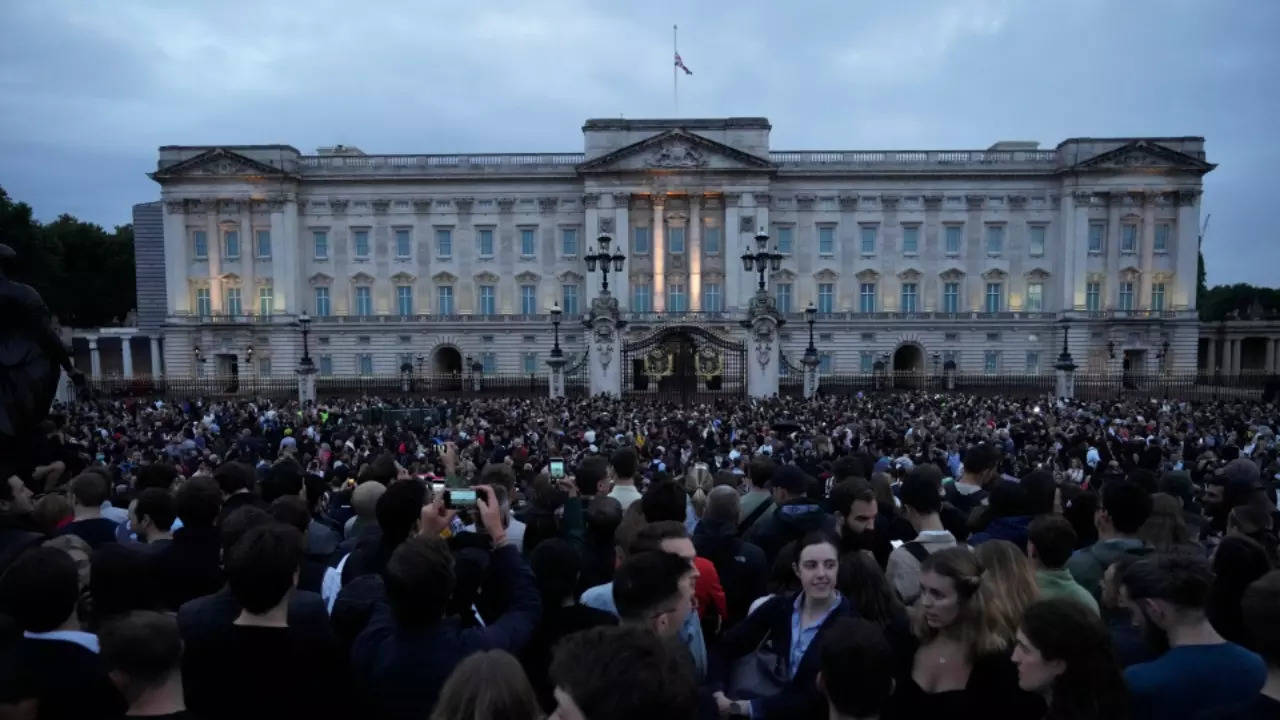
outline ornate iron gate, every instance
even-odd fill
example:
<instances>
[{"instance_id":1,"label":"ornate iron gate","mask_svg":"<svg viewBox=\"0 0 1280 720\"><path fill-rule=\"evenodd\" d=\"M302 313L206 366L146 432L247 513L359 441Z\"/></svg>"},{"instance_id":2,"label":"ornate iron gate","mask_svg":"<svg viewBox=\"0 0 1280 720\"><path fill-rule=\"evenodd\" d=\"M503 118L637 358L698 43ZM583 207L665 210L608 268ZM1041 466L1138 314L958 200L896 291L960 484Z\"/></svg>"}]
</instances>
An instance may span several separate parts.
<instances>
[{"instance_id":1,"label":"ornate iron gate","mask_svg":"<svg viewBox=\"0 0 1280 720\"><path fill-rule=\"evenodd\" d=\"M659 329L635 341L624 343L622 350L623 395L630 397L643 397L684 403L745 396L747 390L746 357L745 345L742 341L730 339L696 326L675 325Z\"/></svg>"}]
</instances>

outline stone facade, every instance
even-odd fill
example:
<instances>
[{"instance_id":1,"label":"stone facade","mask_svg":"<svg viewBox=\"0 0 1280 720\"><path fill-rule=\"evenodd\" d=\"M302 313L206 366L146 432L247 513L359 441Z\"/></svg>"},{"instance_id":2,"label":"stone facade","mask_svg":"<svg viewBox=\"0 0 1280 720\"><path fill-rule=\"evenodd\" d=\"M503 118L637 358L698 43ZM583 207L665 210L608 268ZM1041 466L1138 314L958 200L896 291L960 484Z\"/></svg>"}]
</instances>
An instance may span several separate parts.
<instances>
[{"instance_id":1,"label":"stone facade","mask_svg":"<svg viewBox=\"0 0 1280 720\"><path fill-rule=\"evenodd\" d=\"M816 330L823 372L867 372L878 358L899 371L954 360L960 372L1049 373L1061 343L1060 318L1070 316L1071 349L1083 371L1118 371L1122 362L1149 370L1195 371L1199 336L1194 306L1202 175L1210 170L1200 137L1072 139L1046 150L1031 143L1001 143L981 151L774 151L769 145L770 124L763 118L586 121L581 154L369 155L353 148L326 148L311 156L284 145L161 147L154 179L161 185L166 296L164 367L177 376L196 371L290 374L302 352L296 317L311 314L311 351L324 372L394 374L404 361L447 370L469 354L499 373L546 372L553 302L565 309L560 341L569 355L585 350L588 334L578 321L600 291L600 272L588 273L584 257L605 234L628 259L608 280L632 335L689 316L708 326L735 327L744 318L758 279L739 259L761 233L786 259L767 280L789 322L781 333L782 351L796 367L808 340L801 311L812 301L819 310Z\"/></svg>"}]
</instances>

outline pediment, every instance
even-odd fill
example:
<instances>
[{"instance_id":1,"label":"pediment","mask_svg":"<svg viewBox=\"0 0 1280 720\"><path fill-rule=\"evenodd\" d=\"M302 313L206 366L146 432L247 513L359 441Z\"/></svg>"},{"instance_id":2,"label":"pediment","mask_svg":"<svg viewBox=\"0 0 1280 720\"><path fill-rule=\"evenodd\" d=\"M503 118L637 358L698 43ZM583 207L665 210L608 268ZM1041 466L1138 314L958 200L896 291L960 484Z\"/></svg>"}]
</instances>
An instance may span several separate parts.
<instances>
[{"instance_id":1,"label":"pediment","mask_svg":"<svg viewBox=\"0 0 1280 720\"><path fill-rule=\"evenodd\" d=\"M693 171L711 170L768 171L775 167L768 160L684 130L669 130L595 158L578 166L579 171L596 172L658 170Z\"/></svg>"},{"instance_id":2,"label":"pediment","mask_svg":"<svg viewBox=\"0 0 1280 720\"><path fill-rule=\"evenodd\" d=\"M855 273L855 277L862 282L874 282L881 276L878 272L872 269L865 269Z\"/></svg>"},{"instance_id":3,"label":"pediment","mask_svg":"<svg viewBox=\"0 0 1280 720\"><path fill-rule=\"evenodd\" d=\"M535 284L540 280L540 276L536 273L529 271L525 271L515 276L516 282L523 284Z\"/></svg>"},{"instance_id":4,"label":"pediment","mask_svg":"<svg viewBox=\"0 0 1280 720\"><path fill-rule=\"evenodd\" d=\"M324 286L332 283L332 276L319 272L318 272L309 277L308 281L311 286Z\"/></svg>"},{"instance_id":5,"label":"pediment","mask_svg":"<svg viewBox=\"0 0 1280 720\"><path fill-rule=\"evenodd\" d=\"M825 268L814 273L814 279L819 282L833 282L839 279L839 274L830 268Z\"/></svg>"},{"instance_id":6,"label":"pediment","mask_svg":"<svg viewBox=\"0 0 1280 720\"><path fill-rule=\"evenodd\" d=\"M409 284L416 281L416 276L410 273L401 271L391 276L391 280L396 284Z\"/></svg>"},{"instance_id":7,"label":"pediment","mask_svg":"<svg viewBox=\"0 0 1280 720\"><path fill-rule=\"evenodd\" d=\"M451 284L457 281L457 277L454 275L446 271L442 271L432 276L432 280L438 284Z\"/></svg>"},{"instance_id":8,"label":"pediment","mask_svg":"<svg viewBox=\"0 0 1280 720\"><path fill-rule=\"evenodd\" d=\"M1072 169L1081 170L1124 170L1129 169L1152 170L1180 170L1203 173L1212 170L1216 165L1148 140L1138 140L1126 144L1113 150L1100 154L1076 164Z\"/></svg>"},{"instance_id":9,"label":"pediment","mask_svg":"<svg viewBox=\"0 0 1280 720\"><path fill-rule=\"evenodd\" d=\"M897 276L901 280L911 282L918 281L923 274L917 269L909 267L899 272Z\"/></svg>"},{"instance_id":10,"label":"pediment","mask_svg":"<svg viewBox=\"0 0 1280 720\"><path fill-rule=\"evenodd\" d=\"M154 180L159 181L195 177L228 177L294 179L301 179L296 175L287 173L277 167L258 161L224 148L214 148L187 159L160 169L148 175Z\"/></svg>"},{"instance_id":11,"label":"pediment","mask_svg":"<svg viewBox=\"0 0 1280 720\"><path fill-rule=\"evenodd\" d=\"M499 282L499 276L491 272L482 272L475 275L475 281L484 284L493 284Z\"/></svg>"},{"instance_id":12,"label":"pediment","mask_svg":"<svg viewBox=\"0 0 1280 720\"><path fill-rule=\"evenodd\" d=\"M584 279L582 275L571 270L567 270L560 273L557 277L563 283L581 283Z\"/></svg>"},{"instance_id":13,"label":"pediment","mask_svg":"<svg viewBox=\"0 0 1280 720\"><path fill-rule=\"evenodd\" d=\"M770 278L776 281L793 282L796 276L794 272L788 269L784 269L771 273Z\"/></svg>"},{"instance_id":14,"label":"pediment","mask_svg":"<svg viewBox=\"0 0 1280 720\"><path fill-rule=\"evenodd\" d=\"M1008 277L1008 273L999 268L990 268L981 275L985 280L992 281L1000 281L1005 279Z\"/></svg>"},{"instance_id":15,"label":"pediment","mask_svg":"<svg viewBox=\"0 0 1280 720\"><path fill-rule=\"evenodd\" d=\"M944 280L951 280L949 281L962 280L965 276L965 272L961 269L956 267L952 267L940 273L940 277Z\"/></svg>"},{"instance_id":16,"label":"pediment","mask_svg":"<svg viewBox=\"0 0 1280 720\"><path fill-rule=\"evenodd\" d=\"M351 283L355 285L372 285L375 280L373 276L363 272L358 272L350 278Z\"/></svg>"},{"instance_id":17,"label":"pediment","mask_svg":"<svg viewBox=\"0 0 1280 720\"><path fill-rule=\"evenodd\" d=\"M1040 267L1036 267L1029 271L1025 274L1026 278L1033 281L1042 281L1047 280L1050 276L1050 272Z\"/></svg>"}]
</instances>

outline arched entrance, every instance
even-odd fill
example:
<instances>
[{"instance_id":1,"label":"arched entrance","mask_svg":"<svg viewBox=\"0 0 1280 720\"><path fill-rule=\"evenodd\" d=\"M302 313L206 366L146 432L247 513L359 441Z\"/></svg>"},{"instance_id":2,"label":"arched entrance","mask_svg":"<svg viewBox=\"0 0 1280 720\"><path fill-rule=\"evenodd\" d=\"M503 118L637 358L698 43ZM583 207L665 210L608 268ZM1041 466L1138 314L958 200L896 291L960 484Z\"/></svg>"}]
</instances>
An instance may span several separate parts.
<instances>
[{"instance_id":1,"label":"arched entrance","mask_svg":"<svg viewBox=\"0 0 1280 720\"><path fill-rule=\"evenodd\" d=\"M919 345L912 343L902 345L895 350L892 359L892 368L894 376L894 386L901 388L918 388L923 386L925 365L923 349Z\"/></svg>"},{"instance_id":2,"label":"arched entrance","mask_svg":"<svg viewBox=\"0 0 1280 720\"><path fill-rule=\"evenodd\" d=\"M434 351L432 358L432 369L435 374L458 374L462 372L462 358L460 352L456 347L448 346L441 346Z\"/></svg>"},{"instance_id":3,"label":"arched entrance","mask_svg":"<svg viewBox=\"0 0 1280 720\"><path fill-rule=\"evenodd\" d=\"M745 344L741 342L722 337L697 326L677 325L662 328L634 341L623 343L622 355L623 393L630 396L642 395L686 403L709 396L741 395L746 392Z\"/></svg>"}]
</instances>

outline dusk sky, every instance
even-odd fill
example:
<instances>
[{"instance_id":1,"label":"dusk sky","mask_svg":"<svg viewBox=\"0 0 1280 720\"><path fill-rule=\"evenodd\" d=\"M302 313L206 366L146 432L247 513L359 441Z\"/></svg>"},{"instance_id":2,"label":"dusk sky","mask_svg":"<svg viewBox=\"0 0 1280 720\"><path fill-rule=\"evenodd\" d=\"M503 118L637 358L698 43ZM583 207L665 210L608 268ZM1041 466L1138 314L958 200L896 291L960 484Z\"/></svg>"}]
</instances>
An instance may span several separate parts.
<instances>
[{"instance_id":1,"label":"dusk sky","mask_svg":"<svg viewBox=\"0 0 1280 720\"><path fill-rule=\"evenodd\" d=\"M1280 267L1280 242L1272 216L1280 159L1280 2L1219 0L974 2L590 2L583 0L472 3L295 1L19 0L7 3L0 29L0 186L47 221L64 212L109 226L129 222L131 204L159 198L159 187L146 177L163 144L290 144L309 154L321 145L350 144L372 153L581 151L581 125L587 117L673 117L671 25L680 24L679 52L694 75L681 77L679 117L765 116L771 120L773 149L982 149L999 140L1034 140L1049 148L1069 137L1202 135L1215 170L1206 177L1202 213L1213 215L1204 245L1209 281L1280 285L1268 268Z\"/></svg>"}]
</instances>

